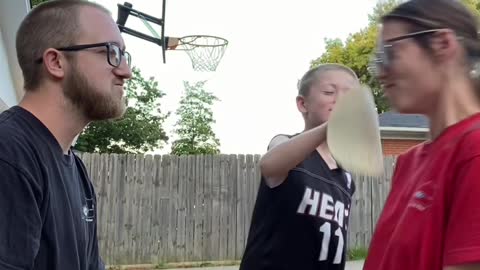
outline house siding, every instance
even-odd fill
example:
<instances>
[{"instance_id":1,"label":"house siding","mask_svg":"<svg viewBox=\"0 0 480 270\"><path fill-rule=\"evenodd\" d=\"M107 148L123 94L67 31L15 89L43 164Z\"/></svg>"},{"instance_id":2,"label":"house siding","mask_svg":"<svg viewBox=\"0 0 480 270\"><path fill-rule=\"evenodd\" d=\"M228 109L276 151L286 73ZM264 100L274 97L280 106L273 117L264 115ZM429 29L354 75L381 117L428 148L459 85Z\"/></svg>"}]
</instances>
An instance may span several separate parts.
<instances>
[{"instance_id":1,"label":"house siding","mask_svg":"<svg viewBox=\"0 0 480 270\"><path fill-rule=\"evenodd\" d=\"M15 45L15 39L17 30L22 20L30 9L30 0L0 0L0 99L2 103L0 107L7 105L9 107L17 104L20 99L23 95L23 76L17 60Z\"/></svg>"},{"instance_id":2,"label":"house siding","mask_svg":"<svg viewBox=\"0 0 480 270\"><path fill-rule=\"evenodd\" d=\"M7 106L12 106L17 103L17 99L15 91L14 83L13 83L9 67L10 67L7 55L6 47L4 41L2 28L0 28L0 111Z\"/></svg>"}]
</instances>

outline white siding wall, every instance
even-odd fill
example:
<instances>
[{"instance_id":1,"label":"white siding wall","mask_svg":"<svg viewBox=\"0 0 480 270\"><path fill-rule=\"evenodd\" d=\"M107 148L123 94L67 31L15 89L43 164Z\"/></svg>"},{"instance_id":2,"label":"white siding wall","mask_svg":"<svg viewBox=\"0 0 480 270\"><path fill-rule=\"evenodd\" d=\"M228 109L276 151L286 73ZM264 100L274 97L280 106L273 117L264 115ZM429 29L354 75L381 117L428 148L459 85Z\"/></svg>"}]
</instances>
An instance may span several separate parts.
<instances>
[{"instance_id":1,"label":"white siding wall","mask_svg":"<svg viewBox=\"0 0 480 270\"><path fill-rule=\"evenodd\" d=\"M23 80L21 72L16 59L15 40L16 32L21 21L25 16L30 8L29 0L0 0L0 111L3 105L11 106L16 105L23 94Z\"/></svg>"},{"instance_id":2,"label":"white siding wall","mask_svg":"<svg viewBox=\"0 0 480 270\"><path fill-rule=\"evenodd\" d=\"M7 53L6 49L4 45L3 36L0 28L0 112L4 106L12 106L17 103L17 99L15 89L10 71L7 57Z\"/></svg>"}]
</instances>

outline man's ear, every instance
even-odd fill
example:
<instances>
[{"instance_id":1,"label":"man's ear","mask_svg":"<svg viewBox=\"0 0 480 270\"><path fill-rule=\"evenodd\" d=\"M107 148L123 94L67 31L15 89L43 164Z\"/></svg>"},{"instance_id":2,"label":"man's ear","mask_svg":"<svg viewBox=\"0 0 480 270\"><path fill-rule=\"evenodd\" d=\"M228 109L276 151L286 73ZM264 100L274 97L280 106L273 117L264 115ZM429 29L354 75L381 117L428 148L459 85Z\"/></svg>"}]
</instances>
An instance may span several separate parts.
<instances>
[{"instance_id":1,"label":"man's ear","mask_svg":"<svg viewBox=\"0 0 480 270\"><path fill-rule=\"evenodd\" d=\"M305 99L305 97L301 95L298 95L296 98L297 107L300 112L302 113L306 113L307 111Z\"/></svg>"},{"instance_id":2,"label":"man's ear","mask_svg":"<svg viewBox=\"0 0 480 270\"><path fill-rule=\"evenodd\" d=\"M43 64L48 74L53 77L59 79L63 78L65 75L65 70L66 60L63 54L59 52L59 51L52 48L48 48L44 53L43 56Z\"/></svg>"}]
</instances>

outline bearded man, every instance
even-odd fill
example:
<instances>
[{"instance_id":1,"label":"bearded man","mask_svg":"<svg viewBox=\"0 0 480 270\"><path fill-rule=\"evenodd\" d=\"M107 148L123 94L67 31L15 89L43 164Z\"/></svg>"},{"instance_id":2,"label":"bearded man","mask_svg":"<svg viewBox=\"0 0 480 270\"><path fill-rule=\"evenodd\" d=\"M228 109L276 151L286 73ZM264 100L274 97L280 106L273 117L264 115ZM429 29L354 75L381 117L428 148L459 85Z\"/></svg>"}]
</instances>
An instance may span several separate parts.
<instances>
[{"instance_id":1,"label":"bearded man","mask_svg":"<svg viewBox=\"0 0 480 270\"><path fill-rule=\"evenodd\" d=\"M22 22L18 30L16 40L17 58L23 74L25 94L19 104L0 113L0 269L73 270L94 270L105 269L98 250L95 191L83 163L72 151L72 143L90 121L118 118L125 112L124 84L132 75L130 67L130 56L125 50L125 45L118 28L109 11L100 5L86 1L61 1L48 1L31 10Z\"/></svg>"}]
</instances>

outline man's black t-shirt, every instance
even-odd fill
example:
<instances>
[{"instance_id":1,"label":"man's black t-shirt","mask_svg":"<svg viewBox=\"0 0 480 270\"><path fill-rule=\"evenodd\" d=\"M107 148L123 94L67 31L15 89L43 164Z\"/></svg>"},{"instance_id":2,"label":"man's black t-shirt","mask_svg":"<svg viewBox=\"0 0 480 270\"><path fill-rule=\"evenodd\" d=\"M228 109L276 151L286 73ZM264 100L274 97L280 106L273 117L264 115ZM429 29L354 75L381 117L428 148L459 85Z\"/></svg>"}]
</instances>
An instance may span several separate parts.
<instances>
[{"instance_id":1,"label":"man's black t-shirt","mask_svg":"<svg viewBox=\"0 0 480 270\"><path fill-rule=\"evenodd\" d=\"M82 162L72 151L66 156L55 138L47 128L33 115L20 107L16 106L0 114L0 269L71 270L97 270L106 268L99 257L96 230L96 202L95 193Z\"/></svg>"},{"instance_id":2,"label":"man's black t-shirt","mask_svg":"<svg viewBox=\"0 0 480 270\"><path fill-rule=\"evenodd\" d=\"M344 270L346 258L347 231L351 204L351 197L356 189L350 175L340 168L331 170L318 152L314 150L309 157L289 172L287 179L280 185L274 188L268 187L262 177L253 214L248 238L241 264L240 270L290 270L294 269L309 270Z\"/></svg>"}]
</instances>

